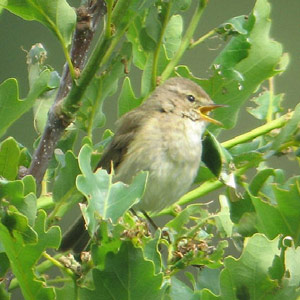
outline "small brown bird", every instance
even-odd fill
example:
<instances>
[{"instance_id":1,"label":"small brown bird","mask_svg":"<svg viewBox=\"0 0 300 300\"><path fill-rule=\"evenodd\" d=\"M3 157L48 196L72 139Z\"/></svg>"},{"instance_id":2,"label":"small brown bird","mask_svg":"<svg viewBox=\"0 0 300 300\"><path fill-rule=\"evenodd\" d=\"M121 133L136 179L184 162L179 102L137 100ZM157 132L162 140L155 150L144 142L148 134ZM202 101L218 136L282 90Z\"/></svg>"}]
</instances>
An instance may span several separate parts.
<instances>
[{"instance_id":1,"label":"small brown bird","mask_svg":"<svg viewBox=\"0 0 300 300\"><path fill-rule=\"evenodd\" d=\"M191 80L185 78L177 77L169 79L155 90L143 104L122 116L118 121L116 132L111 142L103 154L98 166L110 171L112 162L116 174L115 181L121 181L125 183L130 183L132 179L138 172L143 170L149 172L147 184L143 199L133 208L148 212L157 212L173 204L189 189L195 178L201 161L202 145L202 137L209 122L219 125L223 124L207 116L210 111L221 106L214 103L203 89ZM68 232L61 245L61 249L64 250L70 247L67 242L69 234L73 231L78 238L78 228L84 229L84 224L81 219L81 225L77 224L77 228Z\"/></svg>"}]
</instances>

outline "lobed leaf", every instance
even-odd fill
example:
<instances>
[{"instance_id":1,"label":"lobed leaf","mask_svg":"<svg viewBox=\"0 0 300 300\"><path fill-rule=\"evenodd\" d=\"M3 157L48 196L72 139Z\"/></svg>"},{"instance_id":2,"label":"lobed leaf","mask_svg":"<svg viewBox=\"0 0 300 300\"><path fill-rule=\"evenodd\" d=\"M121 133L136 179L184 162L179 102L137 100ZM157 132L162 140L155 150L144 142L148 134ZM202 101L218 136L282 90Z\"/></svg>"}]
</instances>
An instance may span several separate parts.
<instances>
[{"instance_id":1,"label":"lobed leaf","mask_svg":"<svg viewBox=\"0 0 300 300\"><path fill-rule=\"evenodd\" d=\"M230 218L230 213L228 199L223 195L219 195L219 200L221 208L220 212L217 213L215 217L216 225L217 228L221 235L227 237L231 237L233 232L233 224Z\"/></svg>"},{"instance_id":2,"label":"lobed leaf","mask_svg":"<svg viewBox=\"0 0 300 300\"><path fill-rule=\"evenodd\" d=\"M31 176L26 176L21 180L9 181L1 179L0 182L0 198L4 198L8 201L10 205L12 205L27 218L25 222L26 224L29 223L32 227L34 223L36 215L37 207L35 192L36 188L34 178Z\"/></svg>"},{"instance_id":3,"label":"lobed leaf","mask_svg":"<svg viewBox=\"0 0 300 300\"><path fill-rule=\"evenodd\" d=\"M10 261L12 270L17 279L22 291L24 298L27 300L37 299L54 300L55 296L53 288L49 287L45 287L45 281L34 273L34 266L41 256L44 251L48 248L56 248L59 246L60 238L60 232L58 227L52 227L47 231L45 231L45 226L46 214L44 211L40 211L34 226L32 230L36 233L37 239L33 244L24 244L20 235L15 231L13 237L5 225L0 224L0 239L7 255Z\"/></svg>"},{"instance_id":4,"label":"lobed leaf","mask_svg":"<svg viewBox=\"0 0 300 300\"><path fill-rule=\"evenodd\" d=\"M66 47L71 43L71 39L72 33L75 27L76 19L76 15L75 10L68 5L67 1L63 0L53 0L49 1L39 0L0 0L0 6L8 10L14 14L26 20L33 21L37 21L41 23L50 29Z\"/></svg>"},{"instance_id":5,"label":"lobed leaf","mask_svg":"<svg viewBox=\"0 0 300 300\"><path fill-rule=\"evenodd\" d=\"M105 267L103 270L93 269L92 273L95 290L90 290L86 288L80 288L79 293L80 299L97 300L103 299L107 300L112 299L137 299L158 300L162 297L164 290L161 288L163 277L161 273L155 275L153 263L144 258L142 250L134 247L130 242L124 242L121 247L118 253L110 253L106 256Z\"/></svg>"},{"instance_id":6,"label":"lobed leaf","mask_svg":"<svg viewBox=\"0 0 300 300\"><path fill-rule=\"evenodd\" d=\"M266 120L269 112L269 106L271 106L271 110L272 114L273 115L281 111L282 110L280 106L281 103L283 99L283 94L273 95L271 96L270 92L269 91L265 91L257 97L252 100L257 104L257 108L248 108L248 110L252 115L258 119L262 120ZM270 98L273 97L273 99Z\"/></svg>"},{"instance_id":7,"label":"lobed leaf","mask_svg":"<svg viewBox=\"0 0 300 300\"><path fill-rule=\"evenodd\" d=\"M141 99L136 97L135 96L134 92L131 85L130 79L129 77L125 77L121 91L118 100L118 113L119 117L133 109L137 107L141 104Z\"/></svg>"},{"instance_id":8,"label":"lobed leaf","mask_svg":"<svg viewBox=\"0 0 300 300\"><path fill-rule=\"evenodd\" d=\"M20 156L20 150L18 145L16 141L11 137L10 137L0 143L0 176L8 180L13 180L17 177L18 173Z\"/></svg>"},{"instance_id":9,"label":"lobed leaf","mask_svg":"<svg viewBox=\"0 0 300 300\"><path fill-rule=\"evenodd\" d=\"M295 177L289 187L283 186L279 184L273 184L272 187L276 204L273 204L266 202L259 198L251 195L251 199L256 211L257 217L257 227L259 231L266 234L268 238L273 238L279 234L292 237L296 246L300 245L300 203L299 178Z\"/></svg>"},{"instance_id":10,"label":"lobed leaf","mask_svg":"<svg viewBox=\"0 0 300 300\"><path fill-rule=\"evenodd\" d=\"M180 45L182 37L183 29L183 20L181 15L172 15L167 25L164 36L164 44L166 48L166 51L168 59L171 59L177 51Z\"/></svg>"},{"instance_id":11,"label":"lobed leaf","mask_svg":"<svg viewBox=\"0 0 300 300\"><path fill-rule=\"evenodd\" d=\"M269 35L271 23L269 16L270 14L270 5L267 0L257 0L254 8L248 19L242 25L244 30L239 30L239 34L233 37L227 45L215 60L212 67L214 74L209 80L204 80L194 77L187 68L183 67L177 68L176 72L182 76L190 78L202 86L216 103L221 104L226 104L230 108L220 108L214 112L214 116L224 124L226 128L231 128L236 124L238 112L243 104L260 85L266 79L273 76L279 72L276 68L281 61L282 53L282 48L280 44L271 39ZM212 129L216 130L216 126L212 125Z\"/></svg>"},{"instance_id":12,"label":"lobed leaf","mask_svg":"<svg viewBox=\"0 0 300 300\"><path fill-rule=\"evenodd\" d=\"M41 73L39 78L35 82L30 90L28 95L26 99L20 100L19 97L18 84L16 79L8 79L0 85L0 120L1 118L0 127L0 136L3 135L9 126L18 119L26 112L31 108L37 98L42 94L52 88L51 77L51 72L47 69Z\"/></svg>"},{"instance_id":13,"label":"lobed leaf","mask_svg":"<svg viewBox=\"0 0 300 300\"><path fill-rule=\"evenodd\" d=\"M74 154L69 150L64 156L64 160L63 164L59 170L54 183L53 190L53 197L54 201L58 202L59 201L64 202L72 195L73 195L76 189L76 178L80 171L77 160Z\"/></svg>"},{"instance_id":14,"label":"lobed leaf","mask_svg":"<svg viewBox=\"0 0 300 300\"><path fill-rule=\"evenodd\" d=\"M111 219L114 224L130 207L132 207L141 198L144 192L147 177L147 173L143 172L139 173L133 180L132 184L128 185L121 182L113 183L113 175L106 172L106 170L98 169L94 174L91 168L91 156L92 150L89 146L84 145L79 154L79 164L82 174L77 177L76 183L78 190L82 192L88 200L88 205L82 209L87 222L89 230L93 234L97 228L97 224L95 217L99 216L103 220Z\"/></svg>"},{"instance_id":15,"label":"lobed leaf","mask_svg":"<svg viewBox=\"0 0 300 300\"><path fill-rule=\"evenodd\" d=\"M130 67L130 60L132 48L130 43L124 43L118 54L113 58L107 70L99 77L95 77L89 85L85 94L83 98L83 103L80 109L77 114L76 122L78 127L90 133L92 129L103 127L106 121L106 117L102 110L103 103L106 98L111 96L117 92L118 88L118 84L121 77L125 76L128 71L127 69Z\"/></svg>"},{"instance_id":16,"label":"lobed leaf","mask_svg":"<svg viewBox=\"0 0 300 300\"><path fill-rule=\"evenodd\" d=\"M298 104L295 108L292 118L288 121L286 125L281 130L277 137L273 140L272 145L272 149L275 150L279 149L282 145L282 144L286 143L286 142L294 139L294 134L299 130L300 110L300 104Z\"/></svg>"},{"instance_id":17,"label":"lobed leaf","mask_svg":"<svg viewBox=\"0 0 300 300\"><path fill-rule=\"evenodd\" d=\"M268 273L269 269L272 265L274 256L280 254L278 247L278 238L270 241L261 234L257 234L252 237L247 239L242 255L237 259L229 256L224 260L225 267L221 274L220 280L221 286L221 299L243 299L250 298L248 299L257 298L272 299L271 295L276 293L278 287L275 281L272 281Z\"/></svg>"}]
</instances>

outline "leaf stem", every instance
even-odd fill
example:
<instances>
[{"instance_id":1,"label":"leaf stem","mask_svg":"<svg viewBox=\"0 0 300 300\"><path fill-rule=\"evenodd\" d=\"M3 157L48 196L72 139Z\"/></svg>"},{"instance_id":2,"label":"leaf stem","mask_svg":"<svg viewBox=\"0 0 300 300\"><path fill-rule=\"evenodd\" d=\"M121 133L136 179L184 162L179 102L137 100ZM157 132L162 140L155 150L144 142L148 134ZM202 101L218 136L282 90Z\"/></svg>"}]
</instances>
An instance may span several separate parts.
<instances>
[{"instance_id":1,"label":"leaf stem","mask_svg":"<svg viewBox=\"0 0 300 300\"><path fill-rule=\"evenodd\" d=\"M89 84L99 68L105 64L108 60L116 46L119 42L123 35L127 27L111 38L106 38L104 37L99 39L93 52L85 68L82 73L77 85L72 88L68 96L64 101L62 110L68 115L69 114L73 115L78 109L78 105L88 85Z\"/></svg>"},{"instance_id":2,"label":"leaf stem","mask_svg":"<svg viewBox=\"0 0 300 300\"><path fill-rule=\"evenodd\" d=\"M53 267L53 263L49 260L45 260L36 267L36 270L38 274L42 274L46 272L48 270ZM19 283L17 279L18 278L13 278L9 286L8 291L10 292L18 287L19 287ZM64 255L62 254L56 254L53 259L57 260L58 259ZM72 276L73 277L74 277L73 273Z\"/></svg>"},{"instance_id":3,"label":"leaf stem","mask_svg":"<svg viewBox=\"0 0 300 300\"><path fill-rule=\"evenodd\" d=\"M192 37L196 29L203 12L207 4L207 0L199 0L199 2L196 10L187 29L185 34L179 47L173 58L169 63L161 75L161 77L162 81L166 80L171 74L188 47L189 47Z\"/></svg>"},{"instance_id":4,"label":"leaf stem","mask_svg":"<svg viewBox=\"0 0 300 300\"><path fill-rule=\"evenodd\" d=\"M69 192L65 194L59 202L56 202L54 208L48 216L47 219L47 224L48 226L53 225L53 222L64 215L67 210L68 212L68 210L82 199L82 195L80 194L74 196L75 191L76 193L76 189L74 186ZM70 198L72 194L72 199L70 202Z\"/></svg>"},{"instance_id":5,"label":"leaf stem","mask_svg":"<svg viewBox=\"0 0 300 300\"><path fill-rule=\"evenodd\" d=\"M31 5L34 5L37 10L39 10L39 11L51 26L57 37L62 47L69 69L72 80L74 80L76 77L74 67L72 62L71 57L69 53L68 48L62 35L55 23L54 23L44 10L40 9L39 8L37 5L33 4Z\"/></svg>"},{"instance_id":6,"label":"leaf stem","mask_svg":"<svg viewBox=\"0 0 300 300\"><path fill-rule=\"evenodd\" d=\"M239 144L247 142L272 130L275 129L283 127L287 122L287 121L291 119L293 112L290 112L286 114L275 120L269 122L246 133L236 137L232 139L225 142L221 143L222 146L228 149L229 149Z\"/></svg>"},{"instance_id":7,"label":"leaf stem","mask_svg":"<svg viewBox=\"0 0 300 300\"><path fill-rule=\"evenodd\" d=\"M61 269L65 272L72 278L74 278L74 274L71 270L67 268L60 262L55 258L51 256L46 252L43 252L43 254L44 258L45 258L53 264L51 265L53 265L59 268L60 269Z\"/></svg>"},{"instance_id":8,"label":"leaf stem","mask_svg":"<svg viewBox=\"0 0 300 300\"><path fill-rule=\"evenodd\" d=\"M152 71L152 89L154 89L156 87L157 83L157 74L159 55L160 51L164 35L169 19L172 5L172 1L169 1L168 4L165 16L163 22L161 30L159 39L157 43L156 48L154 53Z\"/></svg>"},{"instance_id":9,"label":"leaf stem","mask_svg":"<svg viewBox=\"0 0 300 300\"><path fill-rule=\"evenodd\" d=\"M69 53L68 49L64 46L63 47L63 51L69 68L70 73L72 80L75 80L76 78L75 70L70 56Z\"/></svg>"},{"instance_id":10,"label":"leaf stem","mask_svg":"<svg viewBox=\"0 0 300 300\"><path fill-rule=\"evenodd\" d=\"M191 49L195 47L206 40L207 39L217 33L217 29L215 28L209 31L209 32L205 34L197 40L193 42L190 43L189 48L190 49Z\"/></svg>"},{"instance_id":11,"label":"leaf stem","mask_svg":"<svg viewBox=\"0 0 300 300\"><path fill-rule=\"evenodd\" d=\"M111 37L111 33L112 27L111 29L112 23L111 24L112 11L112 7L113 3L112 2L114 1L110 0L106 0L107 13L106 22L105 34L106 38L110 38Z\"/></svg>"},{"instance_id":12,"label":"leaf stem","mask_svg":"<svg viewBox=\"0 0 300 300\"><path fill-rule=\"evenodd\" d=\"M267 115L266 119L267 123L271 122L273 118L273 111L274 93L274 78L272 77L268 79L269 83L269 101Z\"/></svg>"}]
</instances>

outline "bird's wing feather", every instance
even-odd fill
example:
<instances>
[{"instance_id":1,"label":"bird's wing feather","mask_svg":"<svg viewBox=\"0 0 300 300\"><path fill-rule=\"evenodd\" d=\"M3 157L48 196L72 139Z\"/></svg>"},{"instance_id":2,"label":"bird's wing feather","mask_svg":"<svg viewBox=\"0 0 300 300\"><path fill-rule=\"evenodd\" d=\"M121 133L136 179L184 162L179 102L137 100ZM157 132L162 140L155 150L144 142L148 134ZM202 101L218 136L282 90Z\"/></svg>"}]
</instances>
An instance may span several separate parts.
<instances>
[{"instance_id":1,"label":"bird's wing feather","mask_svg":"<svg viewBox=\"0 0 300 300\"><path fill-rule=\"evenodd\" d=\"M117 129L115 134L111 142L107 148L104 152L100 161L97 167L100 167L107 170L109 173L111 170L111 163L113 163L113 168L116 170L121 162L128 149L129 144L130 144L136 135L140 128L142 121L146 118L151 118L150 114L142 110L135 110L135 113L130 112L123 116L117 123Z\"/></svg>"}]
</instances>

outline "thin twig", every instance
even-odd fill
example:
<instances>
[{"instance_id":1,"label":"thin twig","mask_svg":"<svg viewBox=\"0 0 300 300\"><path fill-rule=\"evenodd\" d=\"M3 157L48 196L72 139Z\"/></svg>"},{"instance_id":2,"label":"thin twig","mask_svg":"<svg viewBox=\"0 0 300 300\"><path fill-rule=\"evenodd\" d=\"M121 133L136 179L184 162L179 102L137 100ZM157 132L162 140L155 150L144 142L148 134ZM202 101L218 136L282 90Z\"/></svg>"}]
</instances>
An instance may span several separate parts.
<instances>
[{"instance_id":1,"label":"thin twig","mask_svg":"<svg viewBox=\"0 0 300 300\"><path fill-rule=\"evenodd\" d=\"M195 47L206 40L207 39L217 33L217 29L216 28L209 31L209 32L205 34L201 37L195 41L192 41L190 44L189 49L191 49Z\"/></svg>"},{"instance_id":2,"label":"thin twig","mask_svg":"<svg viewBox=\"0 0 300 300\"><path fill-rule=\"evenodd\" d=\"M159 39L157 43L155 51L154 51L152 71L152 80L151 78L152 84L152 89L154 89L156 87L157 83L157 71L158 67L159 55L161 47L163 40L164 35L169 21L172 4L171 0L170 2L169 0L164 18L162 25L162 26Z\"/></svg>"},{"instance_id":3,"label":"thin twig","mask_svg":"<svg viewBox=\"0 0 300 300\"><path fill-rule=\"evenodd\" d=\"M188 48L192 39L192 37L196 29L203 12L207 4L208 0L200 0L197 8L195 12L187 29L180 45L177 51L174 56L165 69L161 75L161 80L163 81L167 79L173 71L176 66L181 58L182 56Z\"/></svg>"}]
</instances>

